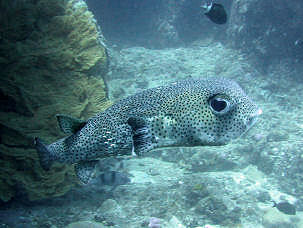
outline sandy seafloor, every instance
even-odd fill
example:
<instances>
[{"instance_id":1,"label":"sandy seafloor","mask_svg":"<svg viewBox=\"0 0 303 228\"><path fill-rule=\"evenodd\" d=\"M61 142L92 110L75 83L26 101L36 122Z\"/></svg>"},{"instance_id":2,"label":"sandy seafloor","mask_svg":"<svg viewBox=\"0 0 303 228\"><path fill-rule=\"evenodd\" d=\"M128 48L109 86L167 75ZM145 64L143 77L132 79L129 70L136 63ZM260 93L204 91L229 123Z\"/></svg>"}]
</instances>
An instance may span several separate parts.
<instances>
[{"instance_id":1,"label":"sandy seafloor","mask_svg":"<svg viewBox=\"0 0 303 228\"><path fill-rule=\"evenodd\" d=\"M246 135L226 146L220 147L180 148L152 151L144 157L103 160L99 166L116 163L112 170L128 173L132 183L115 187L104 185L91 185L77 188L62 197L33 203L25 202L21 204L13 203L0 213L0 227L130 227L148 227L150 217L160 218L161 227L272 227L303 227L303 196L302 184L298 183L300 172L298 166L298 156L302 155L303 121L300 117L303 111L303 89L302 66L295 61L287 59L272 63L264 72L255 68L253 63L259 59L250 59L239 52L228 48L220 43L205 40L198 41L186 48L151 50L140 47L121 49L116 48L109 52L112 59L109 72L106 77L110 98L115 101L139 91L189 77L221 76L235 79L262 109L263 113L258 122ZM297 215L293 216L284 214L272 207L273 201L287 200L297 206Z\"/></svg>"}]
</instances>

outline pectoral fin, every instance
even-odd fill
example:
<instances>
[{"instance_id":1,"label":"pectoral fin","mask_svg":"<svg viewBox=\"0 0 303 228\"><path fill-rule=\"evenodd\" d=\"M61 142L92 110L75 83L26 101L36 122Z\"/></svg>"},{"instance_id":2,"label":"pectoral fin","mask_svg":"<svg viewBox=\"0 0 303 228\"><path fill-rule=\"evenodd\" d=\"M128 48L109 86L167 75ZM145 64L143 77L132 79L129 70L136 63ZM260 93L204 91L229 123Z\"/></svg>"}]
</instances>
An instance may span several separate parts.
<instances>
[{"instance_id":1,"label":"pectoral fin","mask_svg":"<svg viewBox=\"0 0 303 228\"><path fill-rule=\"evenodd\" d=\"M84 161L79 163L75 165L75 171L77 176L79 180L82 184L88 184L96 175L96 164L100 161L96 160L91 160L93 161Z\"/></svg>"},{"instance_id":2,"label":"pectoral fin","mask_svg":"<svg viewBox=\"0 0 303 228\"><path fill-rule=\"evenodd\" d=\"M63 133L69 134L73 134L82 129L82 128L86 123L86 121L80 119L74 118L70 116L62 114L57 114L56 117L60 128Z\"/></svg>"},{"instance_id":3,"label":"pectoral fin","mask_svg":"<svg viewBox=\"0 0 303 228\"><path fill-rule=\"evenodd\" d=\"M143 119L139 117L130 117L128 120L128 124L131 126L132 130L134 150L134 153L139 156L151 150L156 147L156 142L154 138L151 133L151 132L144 119Z\"/></svg>"}]
</instances>

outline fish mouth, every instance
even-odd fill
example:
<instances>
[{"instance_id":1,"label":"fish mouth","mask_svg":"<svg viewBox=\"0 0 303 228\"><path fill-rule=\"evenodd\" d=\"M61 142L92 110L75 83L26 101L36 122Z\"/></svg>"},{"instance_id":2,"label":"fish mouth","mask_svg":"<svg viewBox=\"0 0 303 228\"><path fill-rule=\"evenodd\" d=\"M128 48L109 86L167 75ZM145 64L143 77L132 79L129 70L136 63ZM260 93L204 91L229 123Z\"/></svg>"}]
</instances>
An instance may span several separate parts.
<instances>
[{"instance_id":1,"label":"fish mouth","mask_svg":"<svg viewBox=\"0 0 303 228\"><path fill-rule=\"evenodd\" d=\"M258 118L262 113L263 112L262 109L258 108L256 112L251 115L248 120L246 126L248 126L248 130L250 128L257 122Z\"/></svg>"},{"instance_id":2,"label":"fish mouth","mask_svg":"<svg viewBox=\"0 0 303 228\"><path fill-rule=\"evenodd\" d=\"M242 137L246 132L247 134L247 131L255 125L259 117L262 113L263 112L262 109L259 108L258 110L251 115L249 117L245 123L246 129L241 135Z\"/></svg>"}]
</instances>

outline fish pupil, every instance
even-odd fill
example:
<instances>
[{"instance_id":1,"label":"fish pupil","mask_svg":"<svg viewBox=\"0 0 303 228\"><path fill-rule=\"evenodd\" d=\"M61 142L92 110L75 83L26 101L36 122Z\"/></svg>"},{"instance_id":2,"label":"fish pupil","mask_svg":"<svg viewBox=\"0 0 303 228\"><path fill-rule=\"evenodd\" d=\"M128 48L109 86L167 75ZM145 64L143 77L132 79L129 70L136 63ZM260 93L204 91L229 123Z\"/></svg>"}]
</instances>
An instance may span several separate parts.
<instances>
[{"instance_id":1,"label":"fish pupil","mask_svg":"<svg viewBox=\"0 0 303 228\"><path fill-rule=\"evenodd\" d=\"M212 109L217 112L220 112L226 108L227 104L227 102L223 100L219 99L221 100L217 99L212 99L214 100L211 100L210 104Z\"/></svg>"}]
</instances>

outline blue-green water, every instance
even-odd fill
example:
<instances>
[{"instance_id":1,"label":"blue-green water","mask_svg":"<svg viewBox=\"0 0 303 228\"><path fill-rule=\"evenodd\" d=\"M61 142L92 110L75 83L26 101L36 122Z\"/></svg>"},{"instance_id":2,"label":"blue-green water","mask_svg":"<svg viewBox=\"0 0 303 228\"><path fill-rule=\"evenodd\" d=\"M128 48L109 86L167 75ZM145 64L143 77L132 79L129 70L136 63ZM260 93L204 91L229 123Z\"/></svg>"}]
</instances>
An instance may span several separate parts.
<instances>
[{"instance_id":1,"label":"blue-green water","mask_svg":"<svg viewBox=\"0 0 303 228\"><path fill-rule=\"evenodd\" d=\"M56 3L48 6L45 1L16 1L9 8L2 2L4 16L0 19L6 27L1 30L0 51L1 78L0 95L1 99L0 138L0 195L1 199L0 218L0 227L146 227L188 228L209 227L303 227L302 180L303 143L302 94L303 88L302 73L302 3L298 0L287 3L283 1L218 1L227 9L228 21L225 25L216 25L206 18L200 10L200 1L113 1L101 1L87 0L88 9L93 12L99 27L100 45L106 45L108 61L105 70L101 70L100 60L91 68L87 67L92 61L82 55L91 45L81 50L80 44L67 46L73 50L66 68L53 56L66 56L65 42L73 38L76 29L63 20L65 14ZM81 185L75 181L72 167L67 171L57 164L49 171L42 171L31 141L34 136L46 138L49 143L61 137L52 114L64 111L81 119L89 118L106 98L99 99L95 104L93 98L99 96L103 86L89 84L89 80L104 80L107 99L113 103L143 90L168 84L182 79L208 77L213 76L225 77L237 81L249 96L256 102L263 112L255 126L239 138L224 146L215 147L173 148L152 150L141 157L128 156L104 158L97 164L98 176L88 185ZM54 46L49 45L53 40L40 38L46 28L42 26L55 21L67 26L66 32L53 35L59 40ZM10 19L14 13L22 16L26 23L16 29ZM81 1L69 1L76 10L86 5ZM57 7L58 16L49 9L43 10L44 16L39 16L40 8ZM288 202L288 207L273 207L274 203ZM77 78L81 74L90 79L82 84ZM72 74L75 79L65 83L62 78ZM31 20L31 7L35 8L35 20ZM48 94L52 99L42 96L50 89L55 90ZM25 46L30 44L36 47L29 52ZM47 125L34 121L45 118ZM67 94L77 97L76 101L69 98ZM93 37L83 29L82 34ZM66 94L60 96L62 87ZM297 215L291 214L294 208ZM68 106L63 109L60 104Z\"/></svg>"}]
</instances>

